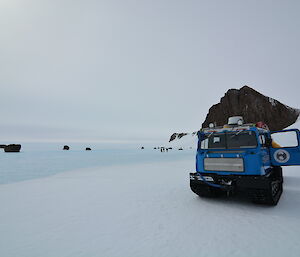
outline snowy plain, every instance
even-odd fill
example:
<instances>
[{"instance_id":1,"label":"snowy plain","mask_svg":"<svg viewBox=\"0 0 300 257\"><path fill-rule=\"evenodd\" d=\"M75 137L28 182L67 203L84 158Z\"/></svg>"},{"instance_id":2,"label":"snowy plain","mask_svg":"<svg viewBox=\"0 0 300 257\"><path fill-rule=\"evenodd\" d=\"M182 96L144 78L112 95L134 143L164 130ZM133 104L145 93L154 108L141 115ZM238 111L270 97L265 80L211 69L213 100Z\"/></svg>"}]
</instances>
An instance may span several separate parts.
<instances>
[{"instance_id":1,"label":"snowy plain","mask_svg":"<svg viewBox=\"0 0 300 257\"><path fill-rule=\"evenodd\" d=\"M245 199L231 198L203 199L190 192L188 173L194 169L194 161L188 157L187 160L109 167L85 169L58 174L50 177L10 184L0 186L0 200L1 204L0 221L0 256L24 256L28 257L47 256L161 256L285 256L299 256L300 248L298 241L300 230L300 169L296 167L284 169L285 177L284 192L277 207L269 207L252 204Z\"/></svg>"},{"instance_id":2,"label":"snowy plain","mask_svg":"<svg viewBox=\"0 0 300 257\"><path fill-rule=\"evenodd\" d=\"M195 169L194 154L187 154L183 159L175 155L167 161L153 160L141 163L85 168L60 173L52 176L8 184L0 184L0 257L52 257L83 256L128 257L155 256L174 257L179 256L254 256L299 256L300 250L299 238L300 232L300 167L284 167L284 191L277 206L273 207L253 204L246 199L239 197L211 199L201 198L191 192L189 185L189 173Z\"/></svg>"}]
</instances>

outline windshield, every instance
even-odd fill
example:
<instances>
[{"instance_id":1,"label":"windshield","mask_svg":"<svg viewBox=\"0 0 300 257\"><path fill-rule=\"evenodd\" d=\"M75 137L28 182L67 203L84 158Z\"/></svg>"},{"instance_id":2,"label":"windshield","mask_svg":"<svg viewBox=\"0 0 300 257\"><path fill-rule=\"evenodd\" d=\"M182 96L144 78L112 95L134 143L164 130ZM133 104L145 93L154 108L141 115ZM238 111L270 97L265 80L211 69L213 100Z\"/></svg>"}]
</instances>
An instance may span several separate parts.
<instances>
[{"instance_id":1,"label":"windshield","mask_svg":"<svg viewBox=\"0 0 300 257\"><path fill-rule=\"evenodd\" d=\"M256 135L254 131L237 131L239 132L217 133L207 134L206 133L205 138L201 143L201 149L227 149L248 148L253 148L257 147L257 140Z\"/></svg>"}]
</instances>

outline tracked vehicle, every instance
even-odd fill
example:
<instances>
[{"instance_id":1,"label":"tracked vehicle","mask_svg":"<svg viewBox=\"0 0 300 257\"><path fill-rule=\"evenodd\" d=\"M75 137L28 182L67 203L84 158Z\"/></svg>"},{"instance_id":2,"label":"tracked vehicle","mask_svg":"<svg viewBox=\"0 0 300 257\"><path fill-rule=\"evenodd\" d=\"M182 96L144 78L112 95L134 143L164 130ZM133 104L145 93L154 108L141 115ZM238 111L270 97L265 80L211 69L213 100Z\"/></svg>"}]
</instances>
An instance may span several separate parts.
<instances>
[{"instance_id":1,"label":"tracked vehicle","mask_svg":"<svg viewBox=\"0 0 300 257\"><path fill-rule=\"evenodd\" d=\"M209 125L209 128L204 128L198 131L198 147L196 157L196 173L190 173L190 188L196 194L202 197L215 197L223 194L230 195L245 193L253 202L270 205L276 205L280 198L283 188L283 183L282 166L300 165L300 134L298 129L290 129L279 131L270 131L265 123L259 122L251 124L244 124L243 119L240 115L236 117L230 117L227 124L221 127L217 127L213 123Z\"/></svg>"}]
</instances>

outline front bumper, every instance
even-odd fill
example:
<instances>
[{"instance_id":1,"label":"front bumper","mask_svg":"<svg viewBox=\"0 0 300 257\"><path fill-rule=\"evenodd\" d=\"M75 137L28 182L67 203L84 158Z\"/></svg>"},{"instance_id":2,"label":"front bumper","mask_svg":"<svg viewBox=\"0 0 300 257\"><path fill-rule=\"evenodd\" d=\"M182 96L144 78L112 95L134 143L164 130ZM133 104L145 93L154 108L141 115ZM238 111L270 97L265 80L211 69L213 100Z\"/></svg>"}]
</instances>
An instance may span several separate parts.
<instances>
[{"instance_id":1,"label":"front bumper","mask_svg":"<svg viewBox=\"0 0 300 257\"><path fill-rule=\"evenodd\" d=\"M207 185L212 186L216 185L225 190L233 190L242 191L250 189L266 189L269 185L269 174L265 176L243 175L220 175L213 173L200 173L190 173L190 182L191 186L203 185Z\"/></svg>"}]
</instances>

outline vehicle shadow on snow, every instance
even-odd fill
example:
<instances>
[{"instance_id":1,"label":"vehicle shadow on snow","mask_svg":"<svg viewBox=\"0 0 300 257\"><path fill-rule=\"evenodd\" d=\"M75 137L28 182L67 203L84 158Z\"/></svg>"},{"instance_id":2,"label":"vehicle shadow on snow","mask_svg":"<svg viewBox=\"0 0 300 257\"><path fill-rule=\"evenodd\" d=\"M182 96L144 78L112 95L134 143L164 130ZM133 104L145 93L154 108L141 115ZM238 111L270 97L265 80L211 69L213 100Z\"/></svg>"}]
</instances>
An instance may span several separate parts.
<instances>
[{"instance_id":1,"label":"vehicle shadow on snow","mask_svg":"<svg viewBox=\"0 0 300 257\"><path fill-rule=\"evenodd\" d=\"M243 194L238 194L240 195L229 195L231 196L224 195L216 197L199 197L199 195L196 199L199 201L203 201L206 203L223 204L225 205L234 207L239 208L242 206L244 206L256 208L256 207L261 208L269 208L273 206L271 206L265 205L252 203L247 196Z\"/></svg>"},{"instance_id":2,"label":"vehicle shadow on snow","mask_svg":"<svg viewBox=\"0 0 300 257\"><path fill-rule=\"evenodd\" d=\"M227 195L223 195L213 198L195 196L195 200L200 203L201 203L225 206L228 208L237 209L246 208L250 211L257 211L271 213L278 216L282 216L292 218L299 218L300 208L300 177L286 177L283 186L283 192L279 201L277 205L273 206L253 203L245 194L232 195L228 196Z\"/></svg>"}]
</instances>

